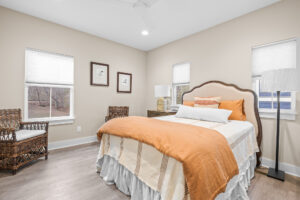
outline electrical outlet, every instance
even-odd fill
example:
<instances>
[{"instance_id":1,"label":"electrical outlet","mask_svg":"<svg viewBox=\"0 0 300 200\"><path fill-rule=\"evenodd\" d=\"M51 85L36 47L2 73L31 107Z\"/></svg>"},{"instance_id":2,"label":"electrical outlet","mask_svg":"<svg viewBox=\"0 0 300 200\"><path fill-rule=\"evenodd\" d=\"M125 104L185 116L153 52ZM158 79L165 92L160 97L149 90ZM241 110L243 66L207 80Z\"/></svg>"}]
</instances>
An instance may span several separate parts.
<instances>
[{"instance_id":1,"label":"electrical outlet","mask_svg":"<svg viewBox=\"0 0 300 200\"><path fill-rule=\"evenodd\" d=\"M82 127L81 126L77 126L77 130L76 128L77 132L81 132L82 131Z\"/></svg>"}]
</instances>

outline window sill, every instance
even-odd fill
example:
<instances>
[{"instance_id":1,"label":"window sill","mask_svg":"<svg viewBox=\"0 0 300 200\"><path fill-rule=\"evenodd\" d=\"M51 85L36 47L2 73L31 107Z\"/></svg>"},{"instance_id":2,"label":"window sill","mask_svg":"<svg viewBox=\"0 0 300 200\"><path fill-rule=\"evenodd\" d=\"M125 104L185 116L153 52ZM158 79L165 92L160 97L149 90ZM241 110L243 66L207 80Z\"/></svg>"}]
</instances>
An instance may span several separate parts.
<instances>
[{"instance_id":1,"label":"window sill","mask_svg":"<svg viewBox=\"0 0 300 200\"><path fill-rule=\"evenodd\" d=\"M273 119L277 119L277 113L275 112L261 112L260 110L259 114L261 118ZM296 117L297 113L280 113L280 119L286 120L290 120L292 121L296 120Z\"/></svg>"},{"instance_id":2,"label":"window sill","mask_svg":"<svg viewBox=\"0 0 300 200\"><path fill-rule=\"evenodd\" d=\"M38 121L42 122L44 121L48 121L50 126L60 125L73 124L75 119L74 117L69 117L71 118L57 119L42 119L44 118L36 119L29 119L24 121L29 122L38 122Z\"/></svg>"},{"instance_id":3,"label":"window sill","mask_svg":"<svg viewBox=\"0 0 300 200\"><path fill-rule=\"evenodd\" d=\"M59 120L55 120L49 121L49 125L52 126L56 125L60 125L73 124L74 122L74 118L72 119Z\"/></svg>"}]
</instances>

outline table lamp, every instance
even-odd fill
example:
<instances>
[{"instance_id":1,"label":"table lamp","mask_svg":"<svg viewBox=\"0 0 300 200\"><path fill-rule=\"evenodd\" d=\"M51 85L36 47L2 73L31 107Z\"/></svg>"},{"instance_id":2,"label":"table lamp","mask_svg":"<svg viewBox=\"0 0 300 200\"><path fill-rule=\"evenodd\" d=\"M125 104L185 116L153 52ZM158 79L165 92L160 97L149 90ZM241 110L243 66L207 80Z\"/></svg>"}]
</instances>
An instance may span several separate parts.
<instances>
[{"instance_id":1,"label":"table lamp","mask_svg":"<svg viewBox=\"0 0 300 200\"><path fill-rule=\"evenodd\" d=\"M170 103L171 91L171 87L168 85L156 85L155 88L155 96L157 99L157 110L160 111L164 111L169 110Z\"/></svg>"},{"instance_id":2,"label":"table lamp","mask_svg":"<svg viewBox=\"0 0 300 200\"><path fill-rule=\"evenodd\" d=\"M286 92L299 91L299 84L300 82L297 77L297 70L294 68L286 68L288 69L283 69L267 71L262 74L261 85L261 91L266 92L272 92L272 93L276 91L277 95L277 121L276 144L276 153L275 168L269 168L268 172L268 176L279 180L284 181L285 173L285 172L278 169L278 165L279 145L280 123L280 92Z\"/></svg>"}]
</instances>

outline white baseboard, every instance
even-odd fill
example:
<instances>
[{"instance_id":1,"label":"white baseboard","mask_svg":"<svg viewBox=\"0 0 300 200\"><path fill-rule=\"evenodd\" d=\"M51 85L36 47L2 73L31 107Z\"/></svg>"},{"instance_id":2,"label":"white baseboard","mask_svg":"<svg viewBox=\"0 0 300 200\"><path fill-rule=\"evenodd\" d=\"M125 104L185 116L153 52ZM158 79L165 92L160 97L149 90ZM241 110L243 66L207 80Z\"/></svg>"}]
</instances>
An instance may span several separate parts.
<instances>
[{"instance_id":1,"label":"white baseboard","mask_svg":"<svg viewBox=\"0 0 300 200\"><path fill-rule=\"evenodd\" d=\"M60 141L54 142L49 143L48 145L48 149L51 150L59 149L63 148L70 147L78 145L90 143L98 141L97 140L97 136L88 136L90 137L85 137L72 139Z\"/></svg>"},{"instance_id":2,"label":"white baseboard","mask_svg":"<svg viewBox=\"0 0 300 200\"><path fill-rule=\"evenodd\" d=\"M295 176L300 177L300 167L290 164L282 162L279 162L279 169L285 171L285 173ZM262 166L267 167L267 168L272 167L274 168L275 164L275 161L268 158L262 157Z\"/></svg>"}]
</instances>

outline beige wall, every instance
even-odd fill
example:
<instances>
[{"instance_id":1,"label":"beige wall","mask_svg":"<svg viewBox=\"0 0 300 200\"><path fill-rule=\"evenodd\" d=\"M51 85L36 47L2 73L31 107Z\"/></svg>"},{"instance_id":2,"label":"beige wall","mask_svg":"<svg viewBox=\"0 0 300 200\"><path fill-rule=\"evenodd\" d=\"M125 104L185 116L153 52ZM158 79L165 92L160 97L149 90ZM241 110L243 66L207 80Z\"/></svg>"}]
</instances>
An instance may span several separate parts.
<instances>
[{"instance_id":1,"label":"beige wall","mask_svg":"<svg viewBox=\"0 0 300 200\"><path fill-rule=\"evenodd\" d=\"M81 137L95 136L97 130L103 122L109 105L125 105L130 106L130 114L135 115L145 115L145 92L144 88L146 75L146 53L141 51L90 35L32 17L0 7L0 108L24 108L24 55L26 46L27 47L74 56L75 62L75 83L74 87L75 113L75 123L70 125L59 125L50 127L49 136L49 142ZM90 61L108 63L110 66L110 87L102 87L90 86ZM116 75L117 71L133 73L133 90L132 94L118 94L116 91ZM82 132L76 132L76 125L82 126Z\"/></svg>"},{"instance_id":2,"label":"beige wall","mask_svg":"<svg viewBox=\"0 0 300 200\"><path fill-rule=\"evenodd\" d=\"M209 80L220 80L225 82L234 83L244 88L251 88L251 47L289 38L300 36L300 0L287 0L268 7L225 23L183 39L179 40L157 49L148 52L147 59L147 108L155 108L154 85L159 84L171 84L172 80L172 65L181 62L187 61L191 63L191 87ZM300 119L299 115L295 121L288 121L282 120L280 160L281 161L300 166ZM263 156L274 160L275 150L275 139L276 121L272 119L263 119ZM298 94L297 107L300 114L300 97Z\"/></svg>"},{"instance_id":3,"label":"beige wall","mask_svg":"<svg viewBox=\"0 0 300 200\"><path fill-rule=\"evenodd\" d=\"M271 6L260 10L183 39L177 41L147 53L106 40L22 14L0 7L0 108L9 108L24 107L24 52L26 47L75 56L75 123L70 125L51 126L49 134L50 142L82 137L93 136L99 127L104 121L108 105L130 105L130 115L145 115L145 108L155 108L154 85L159 84L171 84L172 78L172 65L179 62L187 61L191 62L191 87L208 80L220 80L233 83L245 88L251 88L251 47L257 45L294 37L300 37L300 0L286 0ZM281 121L282 127L280 160L300 167L300 116L295 121ZM110 87L93 87L89 85L89 64L91 60L110 64ZM275 120L263 119L263 157L274 159L275 137ZM117 71L133 73L133 94L116 94L116 75ZM82 132L76 132L76 125L82 126ZM300 98L298 94L298 113L300 113Z\"/></svg>"}]
</instances>

